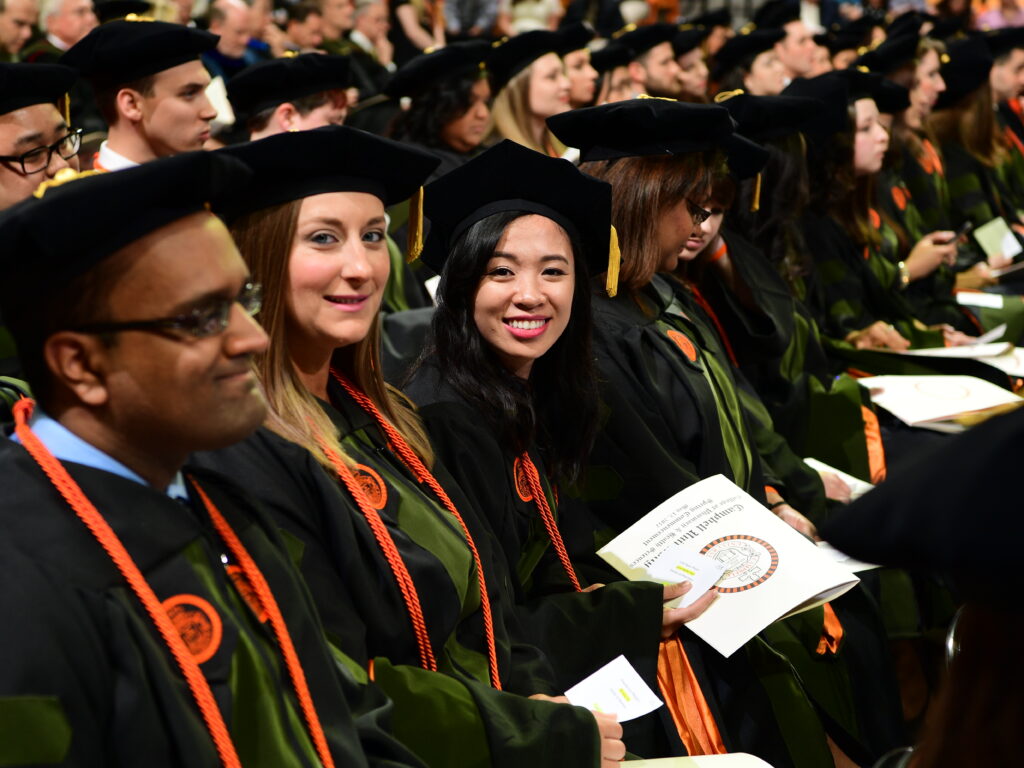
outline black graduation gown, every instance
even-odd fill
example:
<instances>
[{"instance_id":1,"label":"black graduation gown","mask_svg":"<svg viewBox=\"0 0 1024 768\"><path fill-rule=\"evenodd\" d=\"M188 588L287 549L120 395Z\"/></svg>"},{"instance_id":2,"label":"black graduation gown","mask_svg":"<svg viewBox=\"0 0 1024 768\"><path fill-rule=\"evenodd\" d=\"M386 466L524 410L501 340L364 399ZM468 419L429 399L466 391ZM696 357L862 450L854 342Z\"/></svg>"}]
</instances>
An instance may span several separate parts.
<instances>
[{"instance_id":1,"label":"black graduation gown","mask_svg":"<svg viewBox=\"0 0 1024 768\"><path fill-rule=\"evenodd\" d=\"M0 439L0 559L5 576L0 581L0 608L10 619L0 643L5 664L0 665L0 765L220 766L220 760L185 681L145 610L107 555L20 444ZM213 655L201 665L245 766L317 766L292 687L268 623L261 623L234 587L221 561L226 550L207 517L144 485L107 472L68 462L64 466L118 535L161 602L178 595L207 603L205 630ZM285 619L337 765L350 766L417 766L421 763L387 733L390 704L375 686L361 685L332 658L308 594L283 551L275 531L245 495L222 479L198 469L190 471L231 525L269 583ZM222 628L219 644L212 629L219 617Z\"/></svg>"}]
</instances>

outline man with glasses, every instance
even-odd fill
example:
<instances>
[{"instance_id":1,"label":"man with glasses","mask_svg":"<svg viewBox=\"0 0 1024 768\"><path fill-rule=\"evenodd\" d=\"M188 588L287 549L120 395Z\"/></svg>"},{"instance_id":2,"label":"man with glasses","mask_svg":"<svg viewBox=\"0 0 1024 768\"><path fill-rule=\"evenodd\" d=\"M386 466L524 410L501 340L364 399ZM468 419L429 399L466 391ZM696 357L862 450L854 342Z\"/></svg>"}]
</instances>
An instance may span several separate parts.
<instances>
[{"instance_id":1,"label":"man with glasses","mask_svg":"<svg viewBox=\"0 0 1024 768\"><path fill-rule=\"evenodd\" d=\"M226 447L259 427L267 410L252 370L252 357L266 349L268 338L252 316L260 307L260 294L225 226L207 210L244 191L252 173L237 160L218 153L194 152L120 172L80 177L70 169L0 216L0 269L19 278L0 282L0 304L17 341L37 402L18 401L13 439L0 438L0 608L15 621L5 628L0 676L0 765L253 766L397 768L421 764L390 736L380 718L391 705L374 686L360 683L329 649L310 599L273 526L231 481L185 465L190 452Z\"/></svg>"},{"instance_id":2,"label":"man with glasses","mask_svg":"<svg viewBox=\"0 0 1024 768\"><path fill-rule=\"evenodd\" d=\"M31 195L40 183L55 176L58 171L69 167L78 170L77 154L81 143L81 133L70 128L55 104L64 100L75 79L74 71L57 65L0 63L0 211Z\"/></svg>"}]
</instances>

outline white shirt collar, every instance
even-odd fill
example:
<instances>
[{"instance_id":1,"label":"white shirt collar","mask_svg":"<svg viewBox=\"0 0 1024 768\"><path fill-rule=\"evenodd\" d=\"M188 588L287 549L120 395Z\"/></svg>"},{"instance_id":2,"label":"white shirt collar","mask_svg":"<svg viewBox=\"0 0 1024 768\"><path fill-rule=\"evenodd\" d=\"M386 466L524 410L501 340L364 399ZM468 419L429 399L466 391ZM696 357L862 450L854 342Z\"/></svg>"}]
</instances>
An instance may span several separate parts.
<instances>
[{"instance_id":1,"label":"white shirt collar","mask_svg":"<svg viewBox=\"0 0 1024 768\"><path fill-rule=\"evenodd\" d=\"M117 171L137 166L139 163L133 161L109 148L108 141L104 140L101 144L96 161L103 170L110 171Z\"/></svg>"},{"instance_id":2,"label":"white shirt collar","mask_svg":"<svg viewBox=\"0 0 1024 768\"><path fill-rule=\"evenodd\" d=\"M49 43L58 49L62 51L67 51L70 46L60 39L52 34L47 34L46 38Z\"/></svg>"}]
</instances>

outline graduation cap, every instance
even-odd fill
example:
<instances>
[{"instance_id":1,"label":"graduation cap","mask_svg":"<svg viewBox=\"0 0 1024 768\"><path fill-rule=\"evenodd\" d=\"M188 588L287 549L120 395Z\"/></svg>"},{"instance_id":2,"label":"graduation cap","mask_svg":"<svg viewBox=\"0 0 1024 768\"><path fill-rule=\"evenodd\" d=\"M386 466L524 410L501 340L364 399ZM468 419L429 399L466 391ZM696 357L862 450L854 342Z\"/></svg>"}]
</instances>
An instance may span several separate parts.
<instances>
[{"instance_id":1,"label":"graduation cap","mask_svg":"<svg viewBox=\"0 0 1024 768\"><path fill-rule=\"evenodd\" d=\"M714 101L727 109L736 123L736 133L757 142L762 142L811 129L820 121L823 105L819 99L788 95L768 96L758 96L747 94L741 91L719 93Z\"/></svg>"},{"instance_id":2,"label":"graduation cap","mask_svg":"<svg viewBox=\"0 0 1024 768\"><path fill-rule=\"evenodd\" d=\"M542 56L548 53L557 53L564 42L563 37L557 32L545 30L533 30L518 35L496 45L488 61L492 93L496 94L508 84L517 74L525 69Z\"/></svg>"},{"instance_id":3,"label":"graduation cap","mask_svg":"<svg viewBox=\"0 0 1024 768\"><path fill-rule=\"evenodd\" d=\"M49 103L55 105L64 98L77 77L75 71L61 65L18 63L0 63L0 114L6 114L32 105Z\"/></svg>"},{"instance_id":4,"label":"graduation cap","mask_svg":"<svg viewBox=\"0 0 1024 768\"><path fill-rule=\"evenodd\" d=\"M130 15L143 15L151 12L151 4L145 0L98 0L93 6L99 23L104 24L117 19L122 19Z\"/></svg>"},{"instance_id":5,"label":"graduation cap","mask_svg":"<svg viewBox=\"0 0 1024 768\"><path fill-rule=\"evenodd\" d=\"M866 81L845 74L851 70L841 70L828 72L812 78L796 78L784 89L782 95L786 96L813 99L819 103L819 113L817 119L810 125L805 128L806 132L821 136L826 136L848 130L850 126L849 111L849 104L864 96L864 92L868 87ZM856 70L852 71L858 75L865 74ZM876 86L879 79L877 75L874 81Z\"/></svg>"},{"instance_id":6,"label":"graduation cap","mask_svg":"<svg viewBox=\"0 0 1024 768\"><path fill-rule=\"evenodd\" d=\"M242 194L253 173L241 162L223 154L198 151L153 161L115 173L80 172L63 168L54 179L43 183L31 197L0 213L0 240L3 244L0 266L7 274L30 275L29 282L41 281L50 286L69 282L127 245L161 227ZM20 279L5 281L12 290L23 294L28 288Z\"/></svg>"},{"instance_id":7,"label":"graduation cap","mask_svg":"<svg viewBox=\"0 0 1024 768\"><path fill-rule=\"evenodd\" d=\"M703 43L710 33L710 29L705 27L699 27L687 24L685 25L680 25L677 32L672 40L672 45L675 56L679 57L693 50Z\"/></svg>"},{"instance_id":8,"label":"graduation cap","mask_svg":"<svg viewBox=\"0 0 1024 768\"><path fill-rule=\"evenodd\" d=\"M880 113L887 114L899 114L910 108L909 90L888 79L883 79L879 85L874 95L874 99Z\"/></svg>"},{"instance_id":9,"label":"graduation cap","mask_svg":"<svg viewBox=\"0 0 1024 768\"><path fill-rule=\"evenodd\" d=\"M771 49L787 35L784 30L775 29L755 30L740 33L726 41L714 58L714 67L713 80L721 80L723 76L736 67L748 61L752 61L758 55Z\"/></svg>"},{"instance_id":10,"label":"graduation cap","mask_svg":"<svg viewBox=\"0 0 1024 768\"><path fill-rule=\"evenodd\" d=\"M853 67L864 67L873 72L886 75L915 60L921 37L916 33L908 33L898 36L890 36L877 47L865 53L853 62Z\"/></svg>"},{"instance_id":11,"label":"graduation cap","mask_svg":"<svg viewBox=\"0 0 1024 768\"><path fill-rule=\"evenodd\" d=\"M615 40L630 49L633 53L633 58L636 59L658 45L667 42L672 42L679 30L677 25L663 22L643 26L629 25L615 35Z\"/></svg>"},{"instance_id":12,"label":"graduation cap","mask_svg":"<svg viewBox=\"0 0 1024 768\"><path fill-rule=\"evenodd\" d=\"M934 108L938 111L952 106L987 82L993 63L993 58L984 40L978 37L973 37L951 42L947 49L947 60L941 66L940 73L946 85L946 90L940 94Z\"/></svg>"},{"instance_id":13,"label":"graduation cap","mask_svg":"<svg viewBox=\"0 0 1024 768\"><path fill-rule=\"evenodd\" d=\"M734 123L727 110L717 105L684 103L662 98L641 97L616 103L578 109L547 118L547 125L557 138L568 146L578 148L583 162L635 156L689 153L720 147L725 139L734 132Z\"/></svg>"},{"instance_id":14,"label":"graduation cap","mask_svg":"<svg viewBox=\"0 0 1024 768\"><path fill-rule=\"evenodd\" d=\"M724 27L731 28L733 24L731 10L727 7L712 11L707 12L686 20L686 23L696 26L703 27L710 30L716 27Z\"/></svg>"},{"instance_id":15,"label":"graduation cap","mask_svg":"<svg viewBox=\"0 0 1024 768\"><path fill-rule=\"evenodd\" d=\"M1017 513L1019 494L1015 480L1019 473L1019 445L1024 432L1024 410L994 418L948 440L937 450L929 451L860 499L831 515L819 529L821 536L843 552L864 561L887 566L938 573L950 579L958 597L993 604L1012 611L1023 610L1019 595L1019 559L1013 553L1018 541L1024 540L1024 516Z\"/></svg>"},{"instance_id":16,"label":"graduation cap","mask_svg":"<svg viewBox=\"0 0 1024 768\"><path fill-rule=\"evenodd\" d=\"M473 224L496 213L507 211L538 214L555 221L581 246L590 274L608 273L607 288L609 295L615 295L619 262L618 250L611 224L611 185L580 172L572 163L562 159L549 157L511 141L505 140L427 186L424 192L424 214L430 222L430 232L420 259L439 274L455 242Z\"/></svg>"},{"instance_id":17,"label":"graduation cap","mask_svg":"<svg viewBox=\"0 0 1024 768\"><path fill-rule=\"evenodd\" d=\"M911 10L901 14L893 19L886 29L887 37L898 37L909 34L912 35L920 35L921 30L925 23L931 23L933 26L938 19L935 15L915 10Z\"/></svg>"},{"instance_id":18,"label":"graduation cap","mask_svg":"<svg viewBox=\"0 0 1024 768\"><path fill-rule=\"evenodd\" d=\"M868 38L875 24L874 20L869 17L862 17L844 24L834 24L827 32L813 36L817 44L827 48L832 56L844 50L858 50L868 42Z\"/></svg>"},{"instance_id":19,"label":"graduation cap","mask_svg":"<svg viewBox=\"0 0 1024 768\"><path fill-rule=\"evenodd\" d=\"M244 69L227 82L227 94L236 115L246 119L268 108L321 92L346 88L350 84L348 57L309 53L257 63Z\"/></svg>"},{"instance_id":20,"label":"graduation cap","mask_svg":"<svg viewBox=\"0 0 1024 768\"><path fill-rule=\"evenodd\" d=\"M616 68L627 66L633 59L633 54L630 49L613 40L599 50L592 53L591 58L591 64L599 74L604 74Z\"/></svg>"},{"instance_id":21,"label":"graduation cap","mask_svg":"<svg viewBox=\"0 0 1024 768\"><path fill-rule=\"evenodd\" d=\"M216 46L220 36L178 24L147 20L117 20L97 27L62 55L60 63L73 68L83 77L112 84L128 83L199 58L200 54Z\"/></svg>"},{"instance_id":22,"label":"graduation cap","mask_svg":"<svg viewBox=\"0 0 1024 768\"><path fill-rule=\"evenodd\" d=\"M562 38L556 52L563 57L570 53L586 48L596 35L593 27L584 22L576 21L560 26L556 33Z\"/></svg>"},{"instance_id":23,"label":"graduation cap","mask_svg":"<svg viewBox=\"0 0 1024 768\"><path fill-rule=\"evenodd\" d=\"M753 13L752 21L758 29L775 29L780 28L791 22L800 20L800 4L798 0L768 0Z\"/></svg>"},{"instance_id":24,"label":"graduation cap","mask_svg":"<svg viewBox=\"0 0 1024 768\"><path fill-rule=\"evenodd\" d=\"M758 144L738 134L734 133L725 139L722 146L726 153L726 159L729 176L738 182L750 178L756 178L750 206L750 212L758 212L760 205L761 187L762 181L761 172L768 160L769 154L767 150Z\"/></svg>"},{"instance_id":25,"label":"graduation cap","mask_svg":"<svg viewBox=\"0 0 1024 768\"><path fill-rule=\"evenodd\" d=\"M317 194L346 191L364 192L377 196L387 207L413 197L410 207L410 254L415 257L422 247L421 186L441 161L436 155L347 126L327 126L311 130L284 133L218 150L215 154L225 154L241 160L256 173L245 193L225 202L218 211L230 219L255 211Z\"/></svg>"},{"instance_id":26,"label":"graduation cap","mask_svg":"<svg viewBox=\"0 0 1024 768\"><path fill-rule=\"evenodd\" d=\"M1024 48L1024 27L1010 27L986 32L982 36L993 58L997 59L1008 54L1015 48Z\"/></svg>"},{"instance_id":27,"label":"graduation cap","mask_svg":"<svg viewBox=\"0 0 1024 768\"><path fill-rule=\"evenodd\" d=\"M385 87L384 92L393 98L412 96L439 82L458 76L475 73L483 77L486 72L486 62L493 48L488 42L480 40L470 40L449 44L439 49L431 50L412 58L395 73Z\"/></svg>"}]
</instances>

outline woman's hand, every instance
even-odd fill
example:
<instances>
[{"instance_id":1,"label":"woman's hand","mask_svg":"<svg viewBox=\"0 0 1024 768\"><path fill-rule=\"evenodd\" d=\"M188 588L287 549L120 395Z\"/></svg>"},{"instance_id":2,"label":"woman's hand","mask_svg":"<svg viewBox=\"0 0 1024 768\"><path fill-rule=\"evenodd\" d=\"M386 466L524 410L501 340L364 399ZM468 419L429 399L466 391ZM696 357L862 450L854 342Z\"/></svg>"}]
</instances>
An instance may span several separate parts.
<instances>
[{"instance_id":1,"label":"woman's hand","mask_svg":"<svg viewBox=\"0 0 1024 768\"><path fill-rule=\"evenodd\" d=\"M961 272L956 275L955 290L978 290L997 284L997 279L992 276L990 266L985 262L979 262L967 270Z\"/></svg>"},{"instance_id":2,"label":"woman's hand","mask_svg":"<svg viewBox=\"0 0 1024 768\"><path fill-rule=\"evenodd\" d=\"M846 337L846 341L852 344L857 349L887 348L896 351L903 351L910 348L910 342L905 338L890 324L878 321L862 330L853 332Z\"/></svg>"},{"instance_id":3,"label":"woman's hand","mask_svg":"<svg viewBox=\"0 0 1024 768\"><path fill-rule=\"evenodd\" d=\"M795 530L803 535L816 541L820 540L815 525L808 519L787 503L784 503L775 507L772 511L782 520Z\"/></svg>"},{"instance_id":4,"label":"woman's hand","mask_svg":"<svg viewBox=\"0 0 1024 768\"><path fill-rule=\"evenodd\" d=\"M822 481L827 498L836 501L847 504L851 501L851 489L848 484L844 481L836 474L832 472L818 470L818 473Z\"/></svg>"},{"instance_id":5,"label":"woman's hand","mask_svg":"<svg viewBox=\"0 0 1024 768\"><path fill-rule=\"evenodd\" d=\"M927 235L916 244L904 262L911 281L918 280L930 274L943 264L952 265L956 262L957 247L954 231L936 231Z\"/></svg>"},{"instance_id":6,"label":"woman's hand","mask_svg":"<svg viewBox=\"0 0 1024 768\"><path fill-rule=\"evenodd\" d=\"M626 749L622 739L623 732L622 727L617 721L615 714L611 714L591 711L596 721L601 738L601 768L611 768L625 757ZM535 694L528 697L531 699L544 701L557 704L571 704L565 696L554 697L542 694Z\"/></svg>"},{"instance_id":7,"label":"woman's hand","mask_svg":"<svg viewBox=\"0 0 1024 768\"><path fill-rule=\"evenodd\" d=\"M712 588L708 590L693 603L685 607L667 608L663 611L661 636L664 641L671 638L683 624L697 618L705 612L718 597L718 592ZM666 603L688 593L692 588L692 582L684 582L665 586L663 599Z\"/></svg>"}]
</instances>

